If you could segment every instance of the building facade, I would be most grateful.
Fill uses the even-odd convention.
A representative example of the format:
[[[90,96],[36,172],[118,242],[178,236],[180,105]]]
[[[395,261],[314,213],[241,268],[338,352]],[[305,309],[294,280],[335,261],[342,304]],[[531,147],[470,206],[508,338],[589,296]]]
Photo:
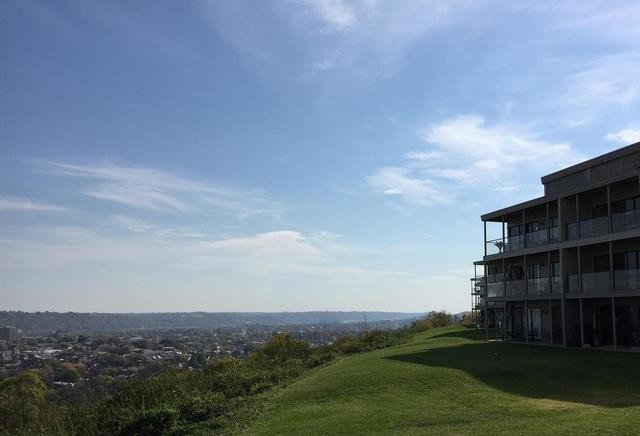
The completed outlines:
[[[481,217],[484,224],[484,258],[474,263],[476,272],[471,281],[472,312],[486,331],[488,339],[578,347],[599,347],[616,349],[640,347],[640,142],[542,177],[545,196],[486,214]]]

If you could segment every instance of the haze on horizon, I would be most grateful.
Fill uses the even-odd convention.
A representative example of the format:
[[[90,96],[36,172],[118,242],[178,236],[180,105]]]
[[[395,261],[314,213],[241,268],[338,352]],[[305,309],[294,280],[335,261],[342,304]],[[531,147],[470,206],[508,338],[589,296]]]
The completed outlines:
[[[59,2],[8,0],[0,3],[0,286],[3,310],[27,310],[122,312],[372,310],[418,312],[435,309],[468,310],[471,263],[483,255],[480,214],[542,194],[539,176],[640,139],[640,3],[620,1],[556,1],[552,2],[317,0],[162,2]]]

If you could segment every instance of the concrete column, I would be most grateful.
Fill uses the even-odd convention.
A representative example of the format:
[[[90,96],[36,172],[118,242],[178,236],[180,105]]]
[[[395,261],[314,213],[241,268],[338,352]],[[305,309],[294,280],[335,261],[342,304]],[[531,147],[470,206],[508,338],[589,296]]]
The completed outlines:
[[[525,314],[524,318],[525,328],[525,340],[527,344],[529,341],[529,323],[528,304],[528,300],[525,298],[524,302],[525,306],[525,310],[524,308]]]
[[[584,346],[584,334],[583,315],[583,301],[582,297],[579,298],[580,324],[581,344],[582,349]]]
[[[484,256],[487,256],[487,222],[485,221],[483,221],[484,227]]]
[[[549,299],[549,327],[550,337],[549,341],[550,345],[553,345],[553,318],[552,305],[552,301],[553,300]]]
[[[617,326],[616,317],[615,302],[615,298],[613,295],[611,298],[612,313],[613,333],[613,340],[614,350],[617,350]]]
[[[611,185],[607,184],[606,188],[607,192],[607,205],[608,209],[607,213],[608,223],[608,233],[611,234],[612,232],[612,220],[611,199]]]
[[[560,273],[561,281],[560,279],[561,289],[561,313],[562,335],[562,343],[563,347],[566,347],[566,331],[565,308],[565,289],[564,264],[564,250],[560,248],[559,253],[560,269]]]

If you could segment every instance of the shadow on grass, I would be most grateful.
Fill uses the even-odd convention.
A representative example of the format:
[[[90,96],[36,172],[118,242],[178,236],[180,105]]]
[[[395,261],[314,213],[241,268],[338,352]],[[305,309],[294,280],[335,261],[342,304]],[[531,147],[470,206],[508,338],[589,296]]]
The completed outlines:
[[[464,342],[456,344],[439,346],[439,340],[431,342],[434,347],[418,353],[394,355],[387,358],[393,360],[432,367],[452,368],[466,372],[484,384],[505,392],[532,399],[546,399],[609,407],[624,407],[640,405],[640,354],[563,349],[558,348],[482,342]],[[454,338],[481,339],[484,333],[473,328],[434,335],[431,339]]]

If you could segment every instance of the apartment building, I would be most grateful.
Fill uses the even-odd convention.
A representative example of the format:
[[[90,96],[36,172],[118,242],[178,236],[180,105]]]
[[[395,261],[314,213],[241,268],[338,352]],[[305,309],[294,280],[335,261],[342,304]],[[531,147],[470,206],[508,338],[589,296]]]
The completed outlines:
[[[488,339],[578,347],[600,347],[614,349],[640,347],[640,142],[542,177],[544,196],[483,215],[484,233],[484,258],[474,263],[476,274],[471,280],[472,309],[485,330]]]

